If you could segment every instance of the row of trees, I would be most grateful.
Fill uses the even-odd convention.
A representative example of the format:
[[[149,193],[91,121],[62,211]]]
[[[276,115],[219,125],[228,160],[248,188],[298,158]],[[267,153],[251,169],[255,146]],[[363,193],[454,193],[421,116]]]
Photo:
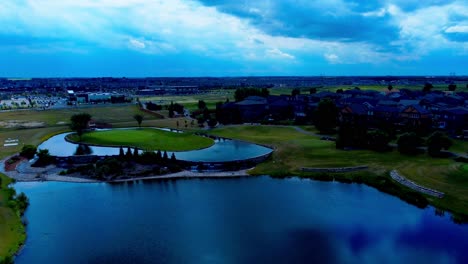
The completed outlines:
[[[368,132],[366,128],[355,126],[339,126],[338,133],[336,140],[336,147],[341,149],[349,147],[359,148],[363,148],[381,152],[393,149],[388,145],[392,139],[389,134],[382,130],[373,130]],[[399,136],[397,140],[397,148],[400,153],[407,155],[415,155],[424,152],[424,148],[426,148],[429,155],[433,157],[444,157],[450,154],[446,153],[441,150],[448,150],[453,144],[452,140],[444,133],[439,131],[435,131],[425,140],[414,132],[405,133]]]

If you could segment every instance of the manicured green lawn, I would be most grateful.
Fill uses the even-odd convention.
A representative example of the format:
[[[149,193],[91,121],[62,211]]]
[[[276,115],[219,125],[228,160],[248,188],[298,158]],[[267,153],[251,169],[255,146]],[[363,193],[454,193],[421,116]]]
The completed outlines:
[[[1,259],[8,255],[13,255],[24,241],[26,237],[25,233],[25,229],[21,222],[20,216],[13,210],[7,206],[7,194],[6,187],[11,183],[11,179],[0,173],[0,177],[2,180],[0,191],[0,259]]]
[[[136,147],[147,150],[184,151],[205,148],[214,144],[213,140],[209,138],[194,135],[190,133],[176,133],[148,128],[123,129],[104,131],[98,131],[86,133],[82,136],[82,142],[96,145],[117,146],[127,146]],[[79,139],[77,135],[71,135],[70,139],[77,142]]]
[[[303,134],[290,127],[262,126],[229,126],[213,130],[209,133],[220,136],[239,139],[273,146],[276,150],[273,154],[272,159],[257,166],[251,173],[258,175],[302,175],[301,167],[343,167],[363,165],[368,165],[374,175],[388,176],[389,170],[396,169],[405,176],[417,183],[446,193],[446,197],[442,199],[428,198],[430,202],[439,207],[468,215],[468,180],[467,165],[455,162],[450,159],[444,159],[432,158],[426,154],[415,156],[408,156],[402,155],[396,151],[381,153],[365,150],[355,150],[351,151],[337,150],[333,141],[323,141],[316,137]]]

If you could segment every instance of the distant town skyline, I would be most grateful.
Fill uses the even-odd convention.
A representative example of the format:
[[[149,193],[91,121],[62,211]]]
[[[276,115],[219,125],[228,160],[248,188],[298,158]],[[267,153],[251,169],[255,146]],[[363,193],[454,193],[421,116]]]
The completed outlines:
[[[2,0],[0,4],[0,77],[133,77],[254,76],[302,76],[443,75],[468,75],[468,3],[464,0],[459,1],[445,0],[376,0],[372,1],[338,0],[323,1],[313,0],[260,0],[256,1],[238,0],[95,0],[61,0]]]

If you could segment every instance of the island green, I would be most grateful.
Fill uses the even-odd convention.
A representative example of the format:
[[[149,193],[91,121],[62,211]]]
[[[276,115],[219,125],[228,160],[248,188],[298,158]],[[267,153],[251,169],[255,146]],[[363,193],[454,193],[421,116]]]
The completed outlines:
[[[83,134],[81,143],[103,146],[115,146],[136,147],[144,150],[153,151],[157,150],[172,151],[186,151],[205,148],[212,146],[214,142],[212,139],[205,137],[194,135],[190,133],[177,133],[150,128],[143,128],[141,129],[120,129],[101,131],[94,131]],[[67,139],[76,142],[80,141],[77,134],[70,134]]]

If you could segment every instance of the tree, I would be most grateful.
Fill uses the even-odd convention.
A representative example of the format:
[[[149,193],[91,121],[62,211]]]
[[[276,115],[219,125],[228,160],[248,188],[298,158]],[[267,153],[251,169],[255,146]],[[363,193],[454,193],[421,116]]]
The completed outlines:
[[[315,122],[314,122],[317,129],[322,133],[328,133],[333,132],[336,127],[337,122],[336,122],[338,110],[335,104],[332,100],[327,98],[320,101],[316,110],[315,117]]]
[[[36,153],[37,152],[37,148],[33,145],[24,145],[21,150],[20,155],[28,159],[32,159]]]
[[[453,143],[451,139],[444,133],[439,131],[436,131],[430,135],[427,140],[426,143],[428,147],[428,154],[433,157],[441,157],[442,155],[441,149],[447,150],[450,148]]]
[[[241,101],[250,96],[255,96],[268,97],[269,95],[269,90],[266,88],[259,89],[253,88],[237,88],[234,95],[236,102]]]
[[[158,150],[156,154],[155,160],[156,158],[156,163],[160,163],[162,160],[162,155],[160,150]]]
[[[139,153],[138,148],[135,147],[134,150],[133,155],[136,159],[137,158],[139,157]]]
[[[202,110],[206,108],[207,107],[206,103],[202,100],[199,100],[198,103],[198,109]]]
[[[218,123],[216,119],[209,119],[207,123],[210,128],[214,128],[217,124]]]
[[[314,88],[310,88],[309,91],[310,94],[316,94],[317,92],[317,88],[313,87]]]
[[[390,142],[390,138],[386,132],[380,130],[376,130],[374,131],[369,131],[367,134],[367,140],[368,148],[372,150],[379,151],[385,151],[389,149],[388,143]]]
[[[431,91],[433,87],[433,85],[431,83],[427,82],[424,84],[423,90],[422,91],[426,93],[432,92]]]
[[[53,159],[53,158],[50,154],[49,150],[47,149],[41,149],[37,152],[38,160],[37,162],[42,166],[46,166],[52,163]]]
[[[130,147],[128,147],[126,153],[126,158],[127,160],[131,160],[133,156],[132,152]]]
[[[170,157],[171,162],[176,162],[176,157],[174,153],[172,153],[171,158]]]
[[[291,93],[292,97],[294,97],[298,95],[300,95],[300,89],[296,88],[294,88]]]
[[[120,146],[119,151],[119,157],[122,158],[125,156],[124,151],[122,146]]]
[[[134,118],[137,122],[139,127],[141,128],[141,124],[143,120],[144,116],[143,118],[143,115],[139,114],[136,114],[133,116]]]
[[[412,155],[416,155],[418,152],[418,147],[422,146],[423,141],[421,137],[419,137],[416,133],[412,132],[408,133],[405,133],[400,136],[397,141],[398,149],[399,152],[403,154]]]
[[[390,91],[394,88],[393,87],[390,83],[387,88],[389,92]]]
[[[454,91],[456,90],[457,86],[458,85],[451,83],[453,84],[449,84],[448,86],[448,90],[453,92]]]
[[[81,137],[83,133],[88,126],[88,124],[91,119],[91,115],[87,113],[79,113],[81,114],[76,114],[71,117],[71,123],[70,128],[78,134],[80,140],[81,142]]]
[[[341,89],[337,89],[336,92],[336,93],[340,94],[344,93],[344,90],[340,88]]]
[[[169,158],[167,152],[168,151],[164,151],[163,157],[163,161],[167,162]]]

